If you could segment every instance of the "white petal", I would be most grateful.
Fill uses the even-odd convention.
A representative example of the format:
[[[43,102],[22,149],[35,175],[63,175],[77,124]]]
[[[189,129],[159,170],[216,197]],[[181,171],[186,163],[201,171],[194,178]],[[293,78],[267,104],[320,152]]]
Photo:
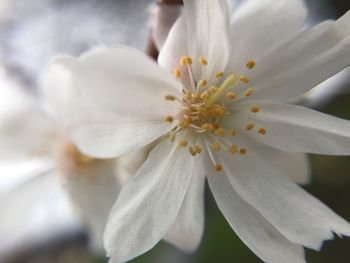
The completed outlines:
[[[107,158],[116,157],[130,152],[152,142],[162,136],[173,127],[163,120],[123,118],[109,109],[105,110],[101,109],[98,105],[87,99],[85,95],[79,92],[79,90],[75,90],[76,94],[65,107],[67,127],[67,131],[72,139],[82,152],[91,156],[102,158]]]
[[[187,45],[187,30],[186,19],[183,13],[175,23],[171,29],[165,43],[163,47],[160,51],[158,58],[158,62],[160,66],[166,69],[170,72],[179,67],[179,62],[181,57],[190,54]]]
[[[232,118],[232,121],[240,122],[243,125],[248,122],[254,123],[257,128],[262,127],[266,129],[266,134],[262,135],[253,131],[246,134],[267,145],[275,147],[286,151],[314,153],[334,155],[350,155],[350,122],[345,120],[330,116],[304,107],[279,103],[263,101],[255,101],[250,103],[259,105],[261,108],[260,112],[255,114],[249,112],[249,104],[245,103],[247,110],[238,112],[235,115],[236,119]]]
[[[42,202],[47,199],[52,191],[58,183],[58,177],[56,173],[55,174],[51,165],[43,165],[43,167],[39,169],[36,174],[27,180],[7,191],[0,193],[0,207],[1,211],[0,224],[0,235],[5,236],[9,235],[13,232],[17,231],[17,229],[21,227],[25,221],[31,214],[36,207]]]
[[[166,235],[164,239],[169,242],[173,244],[177,247],[183,250],[188,252],[192,252],[197,249],[199,245],[202,238],[204,227],[204,189],[205,183],[204,170],[202,174],[197,174],[193,176],[184,200],[178,215],[170,229]]]
[[[186,149],[179,148],[176,144],[172,144],[167,141],[163,141],[152,151],[148,159],[143,165],[138,172],[122,190],[117,201],[112,210],[106,227],[104,239],[106,248],[112,262],[122,262],[127,261],[149,250],[159,241],[164,237],[174,221],[179,211],[192,177],[197,176],[197,171],[201,171],[195,164],[196,158],[189,158]]]
[[[161,50],[168,36],[170,30],[180,14],[182,9],[182,5],[173,5],[158,3],[160,4],[155,4],[152,8],[152,34],[153,38],[158,50]]]
[[[54,133],[56,128],[50,120],[40,112],[38,108],[33,105],[17,105],[18,107],[2,114],[0,122],[0,155],[2,160],[11,159],[21,159],[51,153],[54,142],[50,137]]]
[[[256,149],[260,156],[277,168],[281,171],[293,181],[299,184],[306,184],[310,182],[311,178],[311,172],[310,163],[307,155],[302,153],[297,153],[282,151],[259,143],[259,148]]]
[[[56,118],[55,122],[61,122],[64,126],[64,120],[70,116],[65,109],[66,105],[69,101],[74,95],[73,82],[71,74],[69,70],[60,63],[55,63],[55,59],[47,68],[45,68],[41,74],[39,82],[40,94],[41,101],[47,113],[51,115],[54,118]]]
[[[303,1],[301,0],[248,0],[243,3],[233,15],[231,21],[230,35],[231,39],[232,51],[230,59],[231,64],[229,68],[238,72],[244,66],[248,60],[253,59],[257,61],[259,66],[259,58],[265,53],[296,36],[301,31],[306,17],[307,11]]]
[[[224,174],[210,174],[208,177],[209,186],[220,209],[231,226],[236,233],[251,250],[264,261],[270,263],[291,262],[289,263],[305,262],[303,248],[289,241],[280,233],[253,208],[239,197]]]
[[[275,49],[263,56],[260,60],[255,70],[251,75],[251,83],[255,90],[254,98],[280,100],[287,100],[302,94],[339,72],[350,64],[350,12],[349,12],[335,22],[327,21],[301,33],[299,36]]]
[[[107,111],[111,111],[127,118],[148,119],[164,119],[164,116],[176,114],[177,110],[173,103],[170,103],[164,99],[164,95],[172,95],[176,96],[180,95],[181,90],[181,86],[171,75],[164,71],[153,61],[143,53],[134,49],[123,47],[117,47],[113,48],[101,48],[93,50],[89,52],[77,59],[64,57],[58,61],[66,66],[72,73],[73,80],[77,89],[88,96],[98,107]]]
[[[229,29],[229,13],[227,2],[226,0],[206,1],[208,0],[198,0],[194,1],[190,0],[184,0],[184,13],[186,17],[187,25],[187,42],[189,53],[194,59],[194,67],[193,65],[194,76],[196,80],[203,78],[210,82],[215,78],[215,73],[219,71],[224,71],[227,64],[230,52]],[[204,67],[198,66],[198,61],[199,56],[204,56],[208,61],[208,65]]]
[[[217,156],[233,187],[240,196],[253,207],[282,234],[293,243],[302,245],[316,250],[320,249],[323,241],[329,239],[333,239],[333,232],[342,235],[350,236],[350,224],[336,214],[330,209],[294,183],[280,171],[267,162],[256,153],[253,147],[246,142],[248,153],[243,156],[233,156],[225,152],[220,152]]]
[[[64,185],[64,188],[67,192],[70,199],[81,219],[87,225],[90,235],[92,248],[97,252],[104,251],[103,244],[103,234],[109,213],[119,193],[121,186],[115,173],[115,162],[112,160],[101,160],[90,164],[88,169],[82,171],[77,174],[65,174],[67,179]]]

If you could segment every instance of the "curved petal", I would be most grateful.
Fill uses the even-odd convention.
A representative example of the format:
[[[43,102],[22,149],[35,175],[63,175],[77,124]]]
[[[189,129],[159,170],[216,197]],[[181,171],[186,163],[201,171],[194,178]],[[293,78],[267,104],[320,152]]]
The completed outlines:
[[[204,170],[203,173],[194,175],[190,184],[184,200],[178,215],[175,221],[170,229],[166,235],[164,239],[169,242],[173,244],[180,249],[188,252],[192,252],[197,249],[199,245],[202,238],[204,227],[204,221],[205,217],[204,212],[204,193],[205,183]]]
[[[350,11],[336,21],[327,21],[301,33],[299,36],[275,49],[263,56],[254,70],[251,75],[251,84],[255,90],[253,98],[273,100],[287,100],[302,94],[339,72],[350,64]]]
[[[65,175],[69,178],[65,181],[64,188],[81,219],[87,225],[90,235],[90,244],[95,252],[100,252],[104,251],[103,244],[103,233],[109,213],[119,193],[121,186],[115,173],[116,166],[114,160],[97,160],[89,165],[88,169],[82,171],[77,173],[70,173]]]
[[[186,19],[183,13],[177,20],[174,25],[171,29],[162,49],[160,51],[158,58],[158,62],[160,66],[166,69],[171,72],[179,66],[179,62],[181,57],[190,54],[187,45],[187,30]]]
[[[132,118],[124,118],[110,110],[102,109],[78,90],[74,90],[74,94],[64,108],[65,115],[66,129],[70,137],[82,152],[88,155],[100,158],[111,158],[123,155],[150,143],[162,136],[172,129],[173,125],[167,123],[163,120],[159,120]]]
[[[288,240],[279,232],[264,218],[253,208],[239,197],[232,187],[229,181],[224,174],[209,174],[208,177],[209,186],[213,194],[218,206],[234,231],[253,252],[265,262],[273,263],[288,262],[302,263],[306,262],[304,258],[304,252],[302,247],[292,243]]]
[[[10,160],[31,158],[51,153],[55,142],[51,137],[55,135],[55,130],[56,126],[33,105],[18,105],[18,107],[7,112],[1,115],[0,126],[0,156],[2,160]]]
[[[333,232],[342,235],[350,236],[350,224],[336,214],[330,209],[294,183],[287,177],[277,169],[263,159],[247,141],[246,146],[248,150],[247,155],[237,156],[233,156],[226,152],[220,152],[217,156],[218,160],[222,163],[223,168],[236,192],[248,203],[253,207],[269,222],[288,239],[293,243],[317,250],[321,247],[323,241],[329,239],[333,239]]]
[[[72,73],[72,77],[76,88],[88,96],[87,97],[102,109],[113,112],[126,118],[149,119],[164,119],[165,116],[175,114],[177,110],[173,103],[170,103],[164,99],[164,95],[170,95],[179,96],[181,91],[181,85],[171,75],[164,71],[153,61],[143,53],[134,49],[123,47],[117,47],[113,48],[101,48],[91,51],[76,59],[64,57],[55,61],[64,64]]]
[[[52,166],[53,165],[44,165],[40,168],[29,179],[4,192],[0,193],[0,207],[1,211],[0,224],[0,234],[3,236],[7,236],[18,230],[23,224],[26,219],[41,202],[45,200],[59,183],[59,179]]]
[[[227,64],[230,52],[229,37],[229,10],[226,0],[206,1],[208,0],[198,0],[194,1],[190,0],[184,0],[184,12],[187,24],[187,42],[189,53],[194,59],[195,63],[192,68],[195,80],[206,79],[210,84],[215,77],[215,73],[219,71],[224,71]],[[199,67],[197,60],[200,56],[204,56],[208,61],[208,65],[204,67]]]
[[[63,126],[66,119],[70,116],[65,109],[66,105],[73,96],[74,98],[73,80],[70,71],[60,63],[55,63],[55,58],[52,63],[48,67],[44,69],[40,76],[39,84],[40,98],[44,108],[45,108],[46,112],[56,119],[55,122],[60,122]]]
[[[262,55],[296,36],[302,29],[307,13],[304,1],[300,0],[250,0],[244,2],[234,13],[231,20],[230,33],[232,48],[230,59],[230,65],[228,69],[240,72],[248,60],[253,59],[259,64],[259,59]]]
[[[182,9],[182,5],[173,5],[158,3],[152,7],[152,34],[153,38],[158,50],[162,49],[167,38],[170,30],[180,14]]]
[[[265,144],[285,151],[302,152],[335,155],[350,155],[350,121],[344,120],[303,107],[292,105],[273,102],[261,101],[255,101],[251,103],[261,106],[260,112],[255,114],[249,112],[249,110],[236,112],[235,117],[232,121],[241,122],[252,122],[258,127],[262,127],[266,129],[266,134],[262,135],[257,132],[252,131],[248,133],[249,136]],[[240,104],[240,106],[245,105],[248,110],[250,104]]]
[[[105,247],[112,262],[125,262],[149,250],[159,241],[165,236],[178,214],[184,199],[191,180],[192,176],[198,176],[196,171],[201,171],[195,163],[196,158],[188,158],[188,152],[184,149],[179,147],[176,143],[172,144],[167,141],[163,141],[152,151],[148,159],[143,165],[137,173],[122,190],[110,214],[104,234]]]

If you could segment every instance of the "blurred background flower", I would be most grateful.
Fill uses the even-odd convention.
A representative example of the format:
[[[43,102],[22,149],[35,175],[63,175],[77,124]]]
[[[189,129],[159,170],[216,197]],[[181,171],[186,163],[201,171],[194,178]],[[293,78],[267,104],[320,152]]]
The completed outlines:
[[[9,89],[22,89],[30,95],[37,96],[39,78],[42,71],[54,55],[61,54],[77,55],[97,45],[109,45],[124,44],[145,50],[150,32],[150,5],[153,0],[40,0],[0,0],[0,86]],[[35,209],[25,225],[15,233],[1,238],[0,245],[0,261],[5,263],[20,262],[26,263],[49,262],[74,263],[87,262],[106,262],[105,257],[99,258],[93,257],[88,247],[87,234],[74,217],[74,208],[70,206],[59,187],[51,189],[51,198],[42,201]],[[132,262],[220,262],[260,262],[233,233],[216,206],[211,196],[208,192],[206,203],[206,229],[202,244],[195,254],[187,255],[164,243],[160,243],[157,247]],[[313,180],[307,190],[350,221],[350,157],[334,157],[314,155],[310,157],[313,171]],[[350,120],[350,70],[346,70],[319,86],[306,97],[301,98],[301,102],[324,112]],[[350,9],[350,2],[346,0],[305,0],[311,13],[307,24],[311,25],[328,18],[337,18]],[[320,253],[308,252],[308,262],[324,263],[329,262],[350,262],[350,239],[339,239],[335,242],[328,242]],[[14,187],[28,178],[38,167],[34,161],[9,170],[10,165],[1,165],[0,192]],[[243,0],[231,0],[232,9]],[[0,102],[14,104],[14,101],[4,99]],[[130,169],[130,163],[126,162],[123,169]]]

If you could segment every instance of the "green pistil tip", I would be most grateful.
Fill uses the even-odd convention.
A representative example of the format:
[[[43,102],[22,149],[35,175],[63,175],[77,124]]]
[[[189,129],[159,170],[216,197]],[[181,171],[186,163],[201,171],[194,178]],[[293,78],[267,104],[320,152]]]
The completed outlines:
[[[229,75],[221,85],[215,94],[211,96],[204,106],[205,108],[209,108],[217,101],[223,96],[224,96],[231,86],[235,84],[236,82],[236,75],[232,73],[233,74]]]

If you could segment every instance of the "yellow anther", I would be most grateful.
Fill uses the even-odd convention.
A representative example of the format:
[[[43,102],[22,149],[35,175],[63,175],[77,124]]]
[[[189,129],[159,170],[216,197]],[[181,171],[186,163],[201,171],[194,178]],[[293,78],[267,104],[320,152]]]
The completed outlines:
[[[187,140],[184,139],[180,141],[179,144],[181,147],[187,147],[188,145],[188,144]]]
[[[252,105],[250,109],[251,112],[254,113],[258,113],[260,111],[260,107],[257,105]]]
[[[188,116],[187,120],[186,118],[186,122],[189,126],[190,125],[194,122],[193,121],[192,117]]]
[[[213,124],[214,130],[215,130],[219,129],[219,125],[216,123]]]
[[[93,162],[91,161],[95,161],[94,160],[92,157],[84,155],[81,155],[79,159],[82,163],[87,164]]]
[[[244,83],[248,83],[250,80],[248,76],[244,75],[240,77],[239,80]]]
[[[204,93],[201,93],[200,97],[203,101],[207,101],[209,98],[210,97],[208,93],[206,92],[202,92]]]
[[[205,87],[207,85],[207,81],[205,80],[200,80],[198,83],[199,86],[201,87]]]
[[[209,92],[212,94],[216,93],[218,90],[219,89],[215,86],[212,86],[209,88]]]
[[[250,60],[246,63],[246,67],[250,69],[252,69],[256,66],[256,62],[254,60]]]
[[[213,151],[217,151],[216,152],[220,151],[221,147],[221,144],[219,142],[216,142],[212,143],[211,147]]]
[[[248,123],[246,126],[246,130],[249,131],[253,129],[254,128],[254,124],[252,123]]]
[[[199,154],[203,151],[202,150],[199,146],[195,146],[195,150],[197,154]]]
[[[176,97],[172,95],[166,95],[165,98],[166,100],[173,101],[177,98]]]
[[[215,135],[219,137],[224,137],[225,135],[226,134],[224,129],[223,128],[219,128],[215,131]]]
[[[267,134],[266,133],[266,129],[264,128],[259,128],[258,132],[263,135]]]
[[[208,63],[206,59],[202,56],[200,56],[198,60],[201,65],[207,65]]]
[[[185,129],[189,126],[188,122],[184,120],[180,120],[178,124],[179,128],[181,129]]]
[[[185,97],[186,99],[191,100],[193,97],[193,93],[191,91],[187,91]]]
[[[232,154],[236,154],[238,151],[238,149],[236,145],[231,145],[229,149],[229,152]]]
[[[192,60],[191,57],[187,56],[183,56],[182,58],[181,56],[180,63],[182,66],[187,66],[192,64]]]
[[[241,148],[239,151],[239,152],[241,155],[245,155],[247,153],[247,149],[245,148]]]
[[[234,137],[235,135],[236,137],[237,133],[235,129],[234,128],[230,128],[232,129],[229,129],[229,134]]]
[[[214,130],[214,125],[209,123],[204,123],[201,127],[202,129],[208,132],[210,132]]]
[[[166,122],[171,123],[175,120],[174,119],[172,116],[166,116],[165,119]]]
[[[215,171],[220,172],[222,170],[222,166],[219,164],[215,164],[214,169]]]
[[[217,72],[215,75],[217,79],[219,79],[223,77],[224,76],[224,72]]]
[[[177,79],[179,79],[181,77],[181,73],[180,69],[176,68],[174,71],[174,74]]]
[[[237,94],[233,92],[228,92],[226,95],[227,98],[231,100],[233,100],[237,98]]]
[[[244,92],[244,93],[246,97],[248,97],[252,95],[253,94],[253,90],[254,89],[250,88],[248,89]]]
[[[197,153],[195,149],[191,146],[190,148],[189,146],[189,151],[193,157],[194,156],[197,154]]]

